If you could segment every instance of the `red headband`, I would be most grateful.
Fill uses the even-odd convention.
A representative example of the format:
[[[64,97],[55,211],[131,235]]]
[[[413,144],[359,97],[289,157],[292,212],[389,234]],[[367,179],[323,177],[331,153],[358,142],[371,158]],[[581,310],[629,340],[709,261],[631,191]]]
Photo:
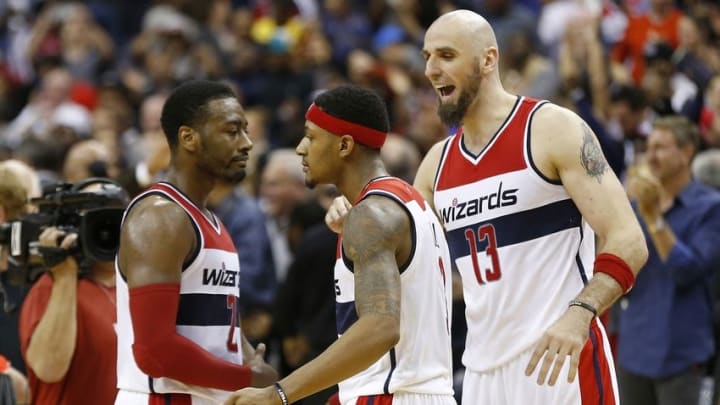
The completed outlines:
[[[313,103],[306,112],[305,118],[321,128],[336,135],[343,135],[347,134],[352,136],[354,140],[361,144],[374,149],[380,149],[383,145],[388,134],[378,130],[354,123],[335,117],[323,111]]]

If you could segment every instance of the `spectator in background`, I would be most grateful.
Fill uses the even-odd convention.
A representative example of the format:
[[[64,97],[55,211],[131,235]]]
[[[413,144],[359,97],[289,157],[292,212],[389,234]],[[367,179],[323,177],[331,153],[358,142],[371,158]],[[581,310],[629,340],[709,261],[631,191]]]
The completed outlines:
[[[516,1],[512,0],[484,0],[478,2],[477,11],[484,16],[493,27],[496,34],[497,41],[500,49],[508,50],[513,46],[512,38],[516,33],[521,32],[531,33],[528,39],[531,44],[537,43],[537,38],[534,36],[537,31],[537,19],[530,9]]]
[[[646,96],[641,88],[631,85],[619,85],[611,88],[608,113],[605,124],[608,135],[623,144],[624,168],[634,165],[637,159],[645,150],[646,137],[650,130],[650,123],[649,118],[651,114],[647,105]]]
[[[695,122],[699,116],[702,105],[701,94],[697,85],[690,80],[684,73],[677,70],[675,65],[673,49],[665,42],[655,42],[648,45],[645,50],[645,59],[646,63],[641,85],[648,96],[648,103],[657,115],[661,116],[665,115],[680,114],[684,115]]]
[[[691,162],[697,150],[699,141],[696,127],[683,116],[671,116],[657,119],[649,136],[646,156],[647,164],[635,168],[628,173],[627,186],[629,195],[636,200],[636,213],[642,224],[648,242],[649,258],[639,275],[633,289],[626,298],[620,320],[618,344],[618,378],[622,404],[698,404],[701,383],[708,363],[714,353],[713,312],[709,286],[715,272],[720,266],[720,250],[716,247],[720,236],[720,194],[692,179]]]
[[[693,160],[692,165],[692,173],[694,178],[701,183],[720,191],[720,149],[710,149],[698,153]],[[713,404],[718,404],[720,400],[720,355],[717,349],[720,345],[720,277],[716,274],[713,278],[710,287],[712,295],[713,316],[715,337],[715,345],[716,349],[712,363],[713,379],[714,381]]]
[[[341,69],[345,67],[346,61],[348,56],[353,50],[360,49],[370,49],[370,40],[372,36],[372,28],[368,17],[358,10],[356,5],[351,2],[340,0],[322,0],[321,21],[323,31],[331,41],[332,48],[331,59],[334,64]]]
[[[567,23],[565,34],[559,50],[559,68],[561,80],[560,88],[561,96],[567,98],[566,103],[574,111],[585,121],[596,135],[609,165],[616,175],[620,176],[625,169],[623,157],[624,153],[622,140],[610,135],[605,124],[605,120],[608,115],[609,96],[608,85],[610,81],[606,55],[603,48],[598,27],[599,17],[583,17]]]
[[[628,24],[624,37],[614,48],[612,52],[612,58],[614,62],[625,66],[630,70],[632,78],[636,84],[640,84],[644,76],[646,47],[658,42],[665,42],[674,50],[679,44],[679,31],[680,21],[684,16],[682,12],[675,7],[673,0],[649,0],[649,8],[646,13],[638,15],[631,15]]]
[[[291,149],[277,149],[271,152],[261,174],[261,180],[259,194],[261,207],[266,216],[266,224],[270,240],[277,279],[279,283],[283,282],[292,259],[292,254],[288,240],[288,232],[292,210],[299,203],[307,198],[307,192],[304,182],[304,174],[302,170],[301,158]]]
[[[692,169],[693,177],[700,182],[715,189],[720,190],[720,149],[708,149],[697,154],[692,162]]]
[[[216,185],[208,199],[208,205],[224,224],[233,241],[238,253],[240,265],[240,280],[239,309],[241,317],[241,329],[252,345],[266,340],[272,320],[271,311],[277,288],[277,282],[270,242],[266,227],[266,218],[257,201],[243,190],[241,186],[220,180]]]
[[[533,35],[526,29],[508,33],[506,40],[510,45],[501,57],[500,70],[501,78],[511,93],[518,94],[525,94],[530,97],[542,99],[550,99],[555,96],[558,86],[558,82],[552,61],[540,54],[533,43]]]
[[[28,47],[29,56],[36,64],[48,58],[58,58],[76,80],[83,80],[96,83],[104,69],[113,57],[114,43],[101,26],[95,22],[87,6],[79,2],[64,2],[51,4],[45,7],[33,25],[32,34]]]
[[[101,74],[111,61],[113,57],[114,45],[110,37],[94,19],[87,6],[79,2],[62,2],[48,5],[34,23],[28,51],[31,59],[37,63],[48,58],[58,58],[68,70],[75,80],[83,80],[95,84],[99,79]]]
[[[69,150],[65,158],[62,174],[63,180],[72,183],[80,181],[90,177],[113,177],[116,173],[114,163],[109,151],[105,145],[97,140],[87,140],[75,144]]]
[[[390,175],[400,178],[408,183],[412,183],[420,163],[421,157],[416,145],[411,141],[401,135],[389,133],[381,150],[380,155],[383,162]]]
[[[15,398],[19,404],[30,403],[28,382],[23,374],[26,370],[25,363],[22,357],[18,333],[19,307],[22,303],[28,290],[27,285],[15,285],[2,273],[9,270],[18,271],[10,266],[8,245],[0,245],[0,277],[2,277],[0,287],[0,373],[5,373],[13,382]],[[0,162],[0,224],[4,224],[32,211],[33,207],[29,203],[29,199],[40,196],[40,186],[37,174],[28,165],[16,160],[8,160]],[[3,370],[3,359],[6,368]]]
[[[139,164],[147,160],[157,142],[167,143],[162,132],[160,116],[161,117],[162,108],[168,96],[163,93],[153,93],[144,98],[140,106],[138,114],[138,124],[137,131],[133,131],[133,135],[127,137],[127,139],[123,139],[124,144],[122,146],[125,151],[125,158],[126,164],[130,167],[135,167]]]
[[[337,244],[337,235],[328,229],[325,224],[321,223],[307,229],[298,242],[297,252],[288,270],[286,281],[278,292],[274,315],[274,330],[281,342],[283,366],[282,374],[286,375],[320,354],[337,339],[334,284],[332,275]],[[336,388],[332,388],[299,401],[300,405],[324,405],[327,399]]]
[[[720,74],[716,74],[710,81],[705,94],[706,99],[700,115],[700,134],[703,147],[720,147]]]
[[[8,126],[3,136],[2,142],[11,147],[15,147],[31,134],[45,140],[50,138],[50,128],[57,123],[77,129],[74,125],[67,125],[71,123],[81,124],[89,130],[89,114],[86,109],[70,100],[70,91],[73,81],[69,71],[61,66],[49,70],[40,77],[40,85],[38,89],[31,97],[30,101],[19,114]]]

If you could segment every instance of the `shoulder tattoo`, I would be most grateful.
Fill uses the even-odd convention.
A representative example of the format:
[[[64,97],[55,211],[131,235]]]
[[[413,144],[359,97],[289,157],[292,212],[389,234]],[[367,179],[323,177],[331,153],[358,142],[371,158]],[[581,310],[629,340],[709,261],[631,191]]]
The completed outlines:
[[[347,256],[355,262],[355,287],[356,307],[358,315],[371,314],[389,316],[400,319],[400,279],[394,251],[398,240],[407,230],[402,224],[399,217],[383,209],[376,203],[374,207],[366,202],[355,206],[346,219],[346,235],[344,235],[343,243]]]
[[[583,130],[583,142],[580,153],[581,163],[586,172],[587,175],[596,179],[600,183],[603,175],[608,169],[608,165],[602,152],[593,135],[587,125],[583,123],[581,126]]]

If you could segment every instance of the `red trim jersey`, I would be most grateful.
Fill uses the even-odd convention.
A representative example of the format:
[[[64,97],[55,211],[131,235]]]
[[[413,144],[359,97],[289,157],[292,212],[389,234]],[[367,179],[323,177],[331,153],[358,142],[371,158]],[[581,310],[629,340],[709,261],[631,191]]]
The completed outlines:
[[[138,201],[152,195],[160,196],[177,204],[185,210],[195,231],[198,248],[194,258],[183,268],[180,286],[180,302],[177,317],[177,332],[201,346],[205,350],[220,358],[238,364],[242,364],[239,318],[237,310],[240,272],[238,256],[230,235],[217,217],[211,213],[209,218],[179,190],[169,183],[157,183],[133,200],[126,211],[126,216]],[[191,404],[218,403],[226,399],[231,393],[226,391],[188,385],[168,378],[151,378],[138,368],[132,352],[133,328],[130,316],[127,283],[120,272],[116,260],[118,325],[118,389],[140,393],[181,393],[191,395]],[[178,252],[165,252],[165,254],[178,254]]]
[[[564,313],[570,300],[578,294],[592,274],[592,266],[595,255],[594,233],[562,185],[545,177],[536,167],[530,152],[531,122],[534,114],[545,102],[519,96],[516,104],[504,123],[481,152],[476,156],[464,146],[462,129],[446,141],[434,185],[434,206],[445,229],[452,259],[462,275],[468,332],[463,362],[468,369],[481,372],[504,364],[535,344],[547,328]]]
[[[400,338],[398,344],[367,369],[339,384],[340,397],[342,404],[355,404],[359,397],[398,393],[436,394],[452,396],[452,363],[450,333],[450,324],[452,299],[451,270],[447,245],[437,218],[419,192],[401,179],[390,177],[382,177],[370,181],[357,201],[372,195],[391,198],[407,211],[411,224],[412,252],[407,262],[399,265],[401,276],[401,305]],[[338,334],[342,335],[358,318],[355,308],[355,289],[353,264],[345,255],[342,248],[342,238],[339,238],[337,259],[334,271],[336,288],[336,314]],[[373,232],[371,229],[357,231]]]

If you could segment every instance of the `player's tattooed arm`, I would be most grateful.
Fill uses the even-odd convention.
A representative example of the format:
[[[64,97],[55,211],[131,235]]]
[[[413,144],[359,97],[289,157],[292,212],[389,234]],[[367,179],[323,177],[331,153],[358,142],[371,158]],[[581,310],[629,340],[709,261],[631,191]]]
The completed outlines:
[[[590,129],[584,122],[581,125],[583,132],[583,143],[581,147],[580,154],[581,163],[587,175],[596,179],[599,184],[603,176],[608,169],[608,165],[602,151]]]
[[[384,197],[375,197],[371,196],[352,209],[345,222],[343,236],[343,247],[348,258],[353,261],[355,280],[355,299],[358,316],[373,315],[386,316],[400,320],[400,275],[395,254],[409,233],[409,220],[407,214],[394,202]]]

